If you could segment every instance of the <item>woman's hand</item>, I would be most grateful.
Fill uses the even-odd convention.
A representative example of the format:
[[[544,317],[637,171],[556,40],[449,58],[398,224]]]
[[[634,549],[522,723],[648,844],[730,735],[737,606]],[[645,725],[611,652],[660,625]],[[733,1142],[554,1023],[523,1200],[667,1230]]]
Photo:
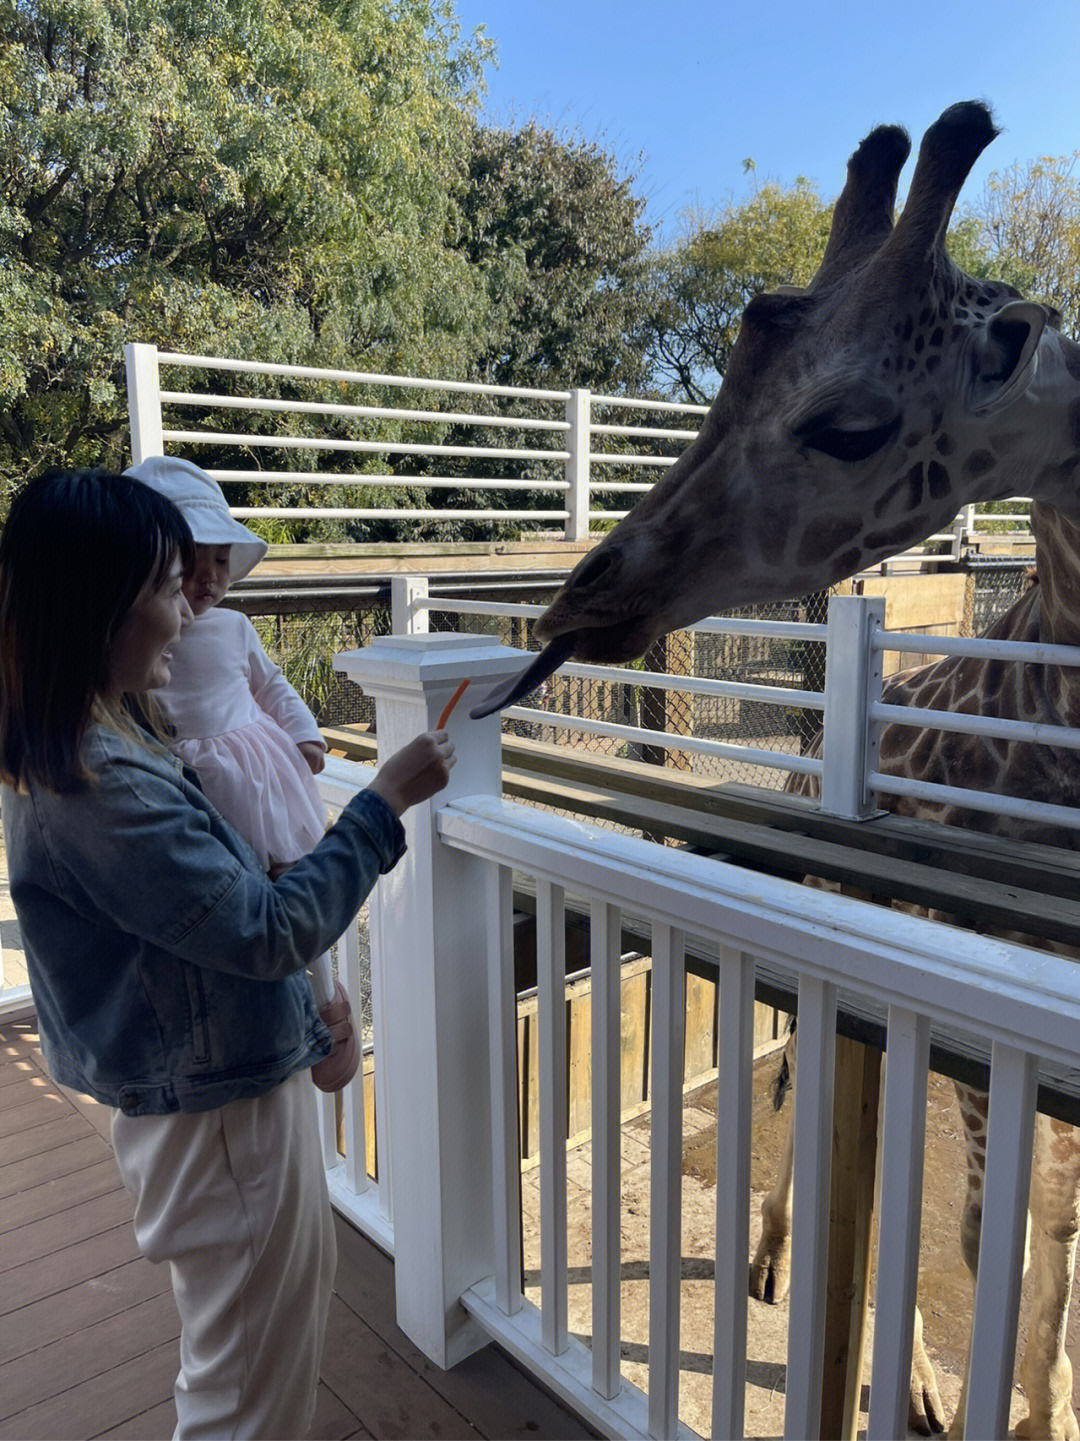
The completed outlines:
[[[399,817],[411,806],[425,800],[445,787],[448,781],[449,771],[455,762],[454,748],[445,731],[434,731],[420,735],[387,759],[368,788],[383,798]]]
[[[313,775],[317,775],[322,772],[325,767],[325,749],[320,743],[312,741],[296,742],[299,749]]]

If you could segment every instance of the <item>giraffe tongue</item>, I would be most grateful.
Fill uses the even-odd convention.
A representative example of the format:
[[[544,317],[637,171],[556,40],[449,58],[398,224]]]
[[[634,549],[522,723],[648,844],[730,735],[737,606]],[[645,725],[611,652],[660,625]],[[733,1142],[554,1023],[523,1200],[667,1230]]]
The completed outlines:
[[[479,719],[487,716],[510,705],[542,684],[573,652],[577,637],[576,632],[567,632],[555,638],[513,679],[503,682],[489,693],[470,713],[471,719]]]

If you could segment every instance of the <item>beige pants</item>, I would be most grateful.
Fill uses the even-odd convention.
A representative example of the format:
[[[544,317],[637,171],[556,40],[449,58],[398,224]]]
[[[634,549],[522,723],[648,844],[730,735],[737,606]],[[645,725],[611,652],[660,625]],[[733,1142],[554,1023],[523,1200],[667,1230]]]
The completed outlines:
[[[136,1195],[135,1234],[142,1253],[153,1262],[168,1262],[181,1322],[180,1371],[175,1388],[178,1441],[294,1441],[309,1436],[337,1251],[317,1133],[314,1088],[303,1070],[268,1094],[202,1113],[136,1117],[113,1113],[112,1140],[125,1185]]]

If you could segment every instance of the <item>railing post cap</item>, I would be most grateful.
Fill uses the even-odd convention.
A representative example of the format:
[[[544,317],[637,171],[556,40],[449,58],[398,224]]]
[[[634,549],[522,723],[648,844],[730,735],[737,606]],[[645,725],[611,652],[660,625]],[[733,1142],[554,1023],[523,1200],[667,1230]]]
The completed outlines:
[[[472,681],[494,682],[518,672],[527,658],[527,653],[485,637],[452,633],[423,634],[375,637],[364,649],[337,654],[334,658],[333,667],[374,695],[380,688],[426,690],[435,686],[455,685],[467,677]],[[471,694],[467,703],[476,703]]]

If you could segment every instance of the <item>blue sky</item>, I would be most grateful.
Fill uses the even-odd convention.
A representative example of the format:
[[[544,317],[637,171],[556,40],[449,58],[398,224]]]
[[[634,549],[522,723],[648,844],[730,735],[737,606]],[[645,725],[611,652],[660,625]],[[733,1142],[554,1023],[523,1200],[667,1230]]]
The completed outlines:
[[[843,185],[847,156],[875,123],[900,123],[915,142],[943,109],[958,99],[983,98],[991,104],[1002,133],[980,158],[961,199],[976,199],[990,172],[1043,155],[1070,154],[1080,147],[1080,3],[1076,0],[1037,0],[1025,7],[1012,0],[898,0],[820,3],[807,0],[510,0],[454,0],[465,33],[482,24],[498,46],[499,68],[489,67],[485,114],[496,123],[522,123],[530,117],[599,142],[639,175],[635,189],[648,200],[647,218],[666,240],[676,237],[686,208],[713,209],[750,193],[741,161],[754,158],[756,179],[792,184],[800,174],[815,182],[823,198],[832,199]],[[911,160],[901,179],[901,196],[910,178]]]

